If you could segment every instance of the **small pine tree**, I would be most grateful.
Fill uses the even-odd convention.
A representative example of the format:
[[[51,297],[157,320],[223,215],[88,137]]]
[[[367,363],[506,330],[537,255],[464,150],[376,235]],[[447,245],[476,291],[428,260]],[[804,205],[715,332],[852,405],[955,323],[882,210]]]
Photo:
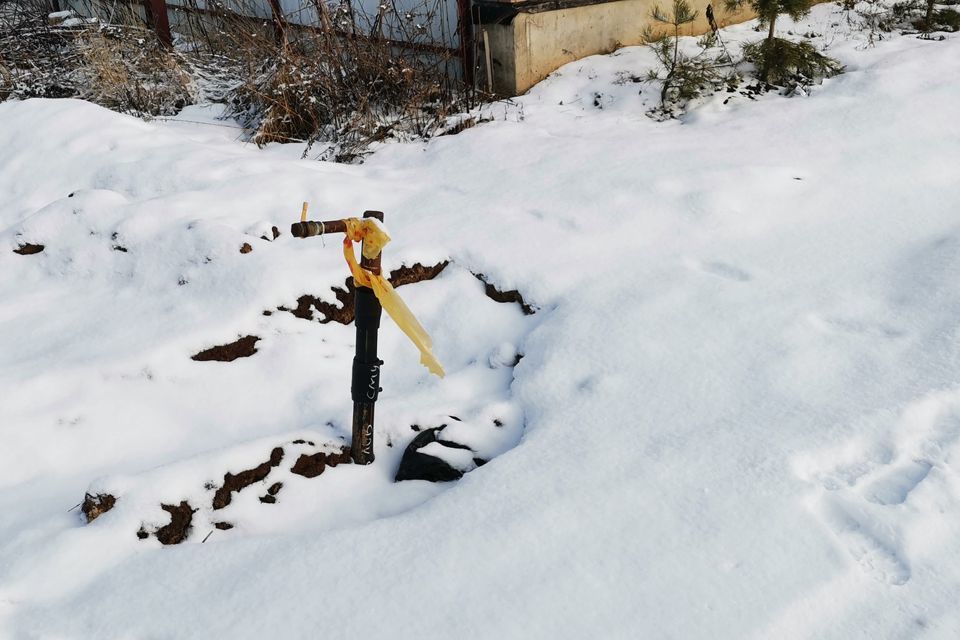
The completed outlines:
[[[768,26],[768,34],[763,47],[766,51],[774,48],[776,18],[781,14],[786,14],[795,20],[799,20],[809,12],[812,5],[812,0],[724,0],[726,7],[730,10],[739,10],[745,3],[754,11],[760,20],[761,24]],[[768,81],[771,71],[770,62],[764,62],[759,70],[762,80]]]
[[[665,103],[677,78],[678,68],[683,65],[683,59],[679,51],[679,42],[680,30],[683,25],[691,23],[696,19],[698,12],[693,9],[686,0],[673,0],[672,15],[666,15],[658,4],[651,9],[651,17],[657,23],[672,28],[672,39],[662,32],[655,32],[652,28],[648,28],[643,35],[644,39],[653,50],[661,64],[665,67],[666,71],[661,90],[661,104]]]
[[[771,42],[774,38],[776,18],[781,14],[786,14],[795,20],[799,20],[809,12],[812,5],[812,0],[725,0],[726,7],[731,10],[738,10],[746,3],[758,15],[762,25],[768,26],[768,33],[767,40]]]
[[[784,84],[792,91],[797,87],[843,72],[843,67],[839,62],[820,53],[809,42],[795,42],[775,37],[776,20],[780,14],[785,14],[798,21],[809,12],[812,0],[724,0],[726,8],[736,10],[747,4],[759,17],[761,24],[768,27],[768,34],[764,40],[744,46],[744,60],[755,63],[761,80],[766,83]]]
[[[653,21],[666,28],[667,32],[647,27],[643,34],[643,38],[655,55],[663,70],[652,69],[647,76],[649,81],[661,80],[660,105],[652,114],[661,117],[673,117],[675,108],[682,108],[683,104],[699,95],[704,90],[722,81],[722,77],[717,70],[717,62],[705,56],[705,46],[698,56],[689,56],[680,51],[679,41],[681,29],[684,25],[691,23],[697,18],[698,14],[686,0],[673,0],[670,14],[665,13],[658,4],[653,7],[651,14]]]

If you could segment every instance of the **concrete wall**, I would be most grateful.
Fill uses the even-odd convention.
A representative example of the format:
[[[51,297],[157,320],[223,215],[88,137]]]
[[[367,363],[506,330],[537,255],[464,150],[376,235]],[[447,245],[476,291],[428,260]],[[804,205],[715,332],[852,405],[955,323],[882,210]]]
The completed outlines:
[[[669,11],[670,5],[667,0],[621,0],[570,8],[529,13],[520,8],[509,24],[491,24],[477,25],[477,29],[486,29],[489,40],[494,92],[510,96],[521,94],[564,64],[591,55],[611,52],[623,46],[642,44],[643,29],[651,24],[650,13],[655,3]],[[718,0],[713,0],[715,18],[721,26],[751,19],[755,16],[747,9],[736,12],[727,12]],[[697,19],[684,30],[684,35],[698,35],[710,30],[704,12],[711,0],[691,0],[691,4],[699,13]]]

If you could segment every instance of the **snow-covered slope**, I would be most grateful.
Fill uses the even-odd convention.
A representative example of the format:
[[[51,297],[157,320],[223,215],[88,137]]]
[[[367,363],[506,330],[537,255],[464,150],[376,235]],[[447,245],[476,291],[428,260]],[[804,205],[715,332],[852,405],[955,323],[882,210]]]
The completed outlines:
[[[900,36],[866,50],[858,39],[838,38],[831,50],[849,69],[804,98],[710,99],[679,122],[655,123],[644,115],[642,85],[621,81],[650,62],[637,47],[570,64],[521,99],[523,114],[422,145],[390,145],[359,168],[298,160],[298,150],[244,147],[227,127],[137,121],[73,100],[0,103],[0,638],[955,638],[960,636],[960,125],[960,38],[935,43]],[[275,505],[241,493],[224,511],[237,526],[225,532],[200,518],[185,544],[166,547],[136,537],[137,525],[163,522],[162,501],[209,496],[204,484],[263,461],[275,445],[348,437],[352,327],[306,321],[276,309],[307,293],[330,300],[347,275],[337,240],[294,240],[287,231],[305,199],[318,219],[382,209],[394,239],[385,252],[385,268],[452,261],[438,278],[399,289],[429,331],[449,376],[437,381],[418,365],[416,351],[387,320],[381,333],[384,392],[378,405],[377,463],[367,468],[343,465],[311,480],[286,475]],[[391,482],[403,448],[421,428],[443,423],[490,461],[454,483]],[[190,355],[245,335],[259,336],[256,354],[230,362],[194,362]],[[89,487],[118,491],[117,507],[86,526],[75,506]],[[523,296],[538,312],[492,301],[470,271]],[[826,33],[843,19],[835,6],[818,6],[805,26]],[[41,254],[13,254],[22,243],[44,244]]]

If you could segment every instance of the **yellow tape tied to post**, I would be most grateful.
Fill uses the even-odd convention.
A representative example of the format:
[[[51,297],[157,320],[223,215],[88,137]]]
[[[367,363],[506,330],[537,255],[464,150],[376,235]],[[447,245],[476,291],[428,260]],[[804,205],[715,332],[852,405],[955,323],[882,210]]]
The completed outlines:
[[[432,352],[432,339],[397,293],[388,280],[381,275],[372,273],[359,265],[353,249],[353,242],[363,242],[363,255],[369,259],[374,259],[391,239],[374,218],[346,218],[346,233],[343,245],[344,256],[352,274],[356,286],[365,286],[373,290],[382,307],[419,350],[421,355],[420,362],[432,373],[442,378],[445,374],[443,367]]]

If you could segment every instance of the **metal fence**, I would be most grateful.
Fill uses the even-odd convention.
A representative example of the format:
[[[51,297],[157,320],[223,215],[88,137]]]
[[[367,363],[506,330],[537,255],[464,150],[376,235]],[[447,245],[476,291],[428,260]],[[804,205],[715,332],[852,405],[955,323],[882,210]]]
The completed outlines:
[[[51,9],[73,10],[79,15],[113,21],[120,16],[134,15],[156,32],[161,42],[171,46],[195,37],[199,33],[217,29],[217,21],[228,14],[232,20],[243,19],[260,26],[269,25],[278,41],[324,27],[333,29],[339,37],[385,41],[401,50],[440,55],[458,61],[448,72],[473,85],[477,54],[471,19],[471,0],[51,0]]]

